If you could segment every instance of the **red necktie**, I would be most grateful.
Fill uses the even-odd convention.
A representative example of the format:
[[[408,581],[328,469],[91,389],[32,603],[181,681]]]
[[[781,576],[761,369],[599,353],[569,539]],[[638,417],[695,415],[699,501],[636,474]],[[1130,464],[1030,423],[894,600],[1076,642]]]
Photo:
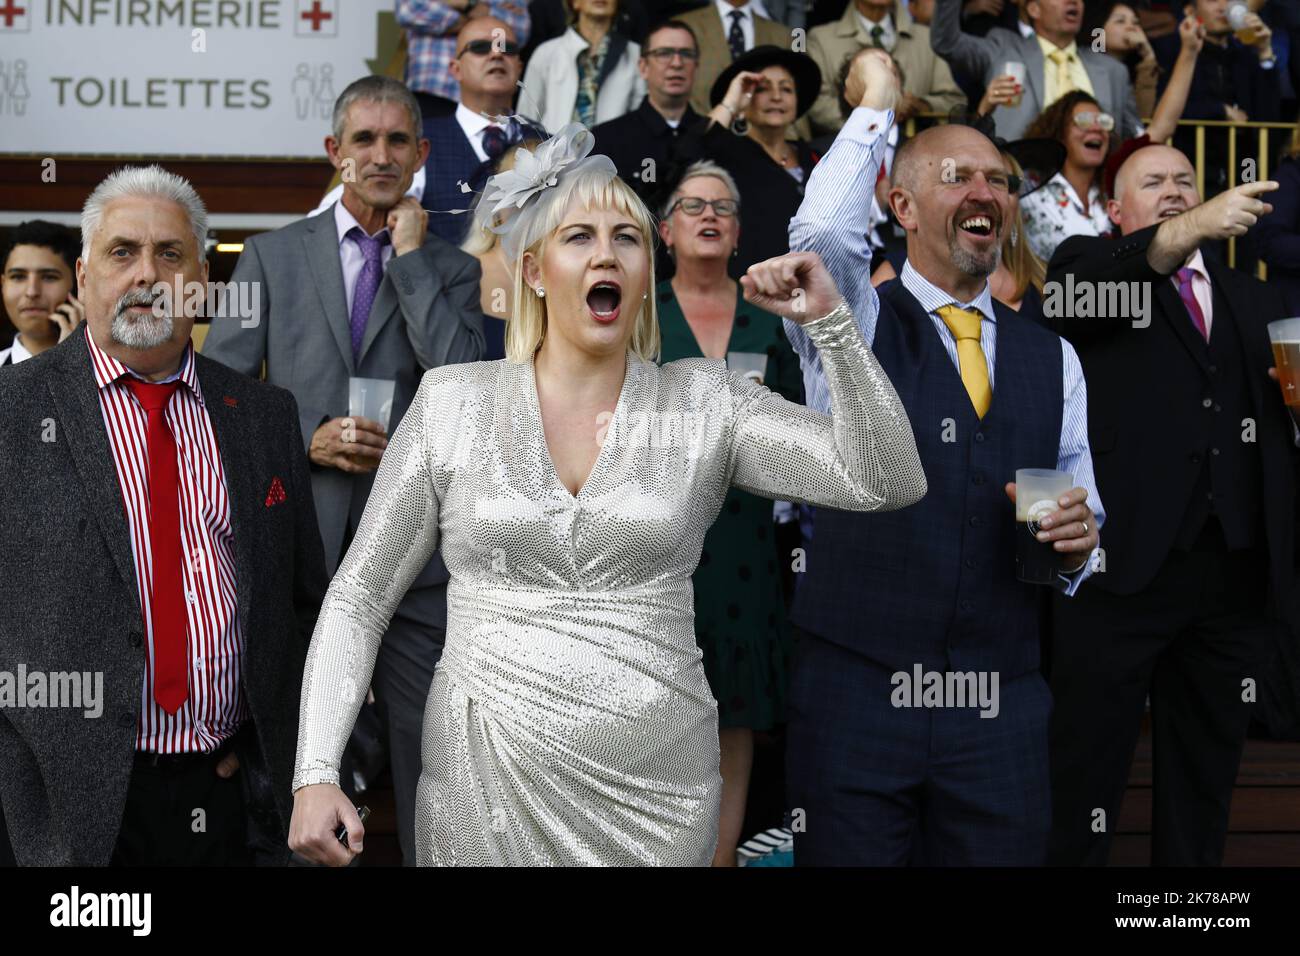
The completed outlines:
[[[179,479],[176,441],[165,419],[165,409],[180,382],[149,383],[127,377],[122,380],[148,414],[147,444],[149,465],[149,529],[152,564],[151,612],[153,635],[153,698],[169,716],[175,714],[188,695],[187,680],[187,618],[184,595],[179,507]]]

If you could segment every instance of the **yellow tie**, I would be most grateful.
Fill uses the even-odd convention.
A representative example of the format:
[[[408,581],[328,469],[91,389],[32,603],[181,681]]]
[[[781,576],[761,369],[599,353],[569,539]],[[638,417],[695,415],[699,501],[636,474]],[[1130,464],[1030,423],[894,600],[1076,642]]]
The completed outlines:
[[[988,410],[992,396],[985,354],[982,349],[980,339],[981,313],[951,305],[939,308],[937,312],[956,340],[961,378],[977,414],[981,419]]]
[[[1070,64],[1071,56],[1064,50],[1058,48],[1049,53],[1049,58],[1055,65],[1055,87],[1052,95],[1049,99],[1048,105],[1076,88]]]

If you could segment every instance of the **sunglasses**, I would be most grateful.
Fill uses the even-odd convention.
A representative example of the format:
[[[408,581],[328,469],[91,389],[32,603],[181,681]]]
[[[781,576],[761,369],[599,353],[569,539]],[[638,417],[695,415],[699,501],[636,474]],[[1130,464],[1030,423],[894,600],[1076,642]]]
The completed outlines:
[[[1088,128],[1095,125],[1108,132],[1115,128],[1115,120],[1113,116],[1105,112],[1083,111],[1073,115],[1073,123],[1080,128]]]
[[[512,41],[506,41],[499,44],[495,40],[483,39],[468,41],[458,58],[466,53],[471,53],[478,56],[485,56],[494,53],[499,53],[509,56],[517,56],[521,50],[519,44]]]
[[[661,62],[667,62],[679,56],[685,61],[695,61],[699,59],[699,54],[696,50],[688,48],[656,48],[644,52],[642,56]]]
[[[706,205],[711,206],[715,214],[720,217],[732,217],[738,214],[739,203],[731,199],[724,199],[708,201],[697,197],[682,197],[675,202],[669,212],[669,216],[679,207],[689,216],[701,215]]]

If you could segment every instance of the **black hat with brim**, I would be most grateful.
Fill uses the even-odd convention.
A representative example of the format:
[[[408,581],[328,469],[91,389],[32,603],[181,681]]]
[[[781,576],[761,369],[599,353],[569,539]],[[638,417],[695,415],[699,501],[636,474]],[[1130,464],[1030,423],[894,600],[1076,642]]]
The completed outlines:
[[[958,107],[949,112],[949,124],[969,126],[983,133],[1001,150],[1012,156],[1021,168],[1023,176],[1019,197],[1024,198],[1045,184],[1063,168],[1067,155],[1067,150],[1063,143],[1049,138],[1036,138],[1007,141],[996,135],[992,114],[977,116],[969,112],[963,107]]]
[[[802,116],[811,109],[820,91],[822,80],[819,68],[810,56],[774,45],[763,45],[754,48],[733,61],[716,79],[710,91],[710,105],[715,106],[723,100],[732,81],[737,74],[744,71],[757,72],[774,65],[784,67],[793,77],[796,88],[797,118]]]

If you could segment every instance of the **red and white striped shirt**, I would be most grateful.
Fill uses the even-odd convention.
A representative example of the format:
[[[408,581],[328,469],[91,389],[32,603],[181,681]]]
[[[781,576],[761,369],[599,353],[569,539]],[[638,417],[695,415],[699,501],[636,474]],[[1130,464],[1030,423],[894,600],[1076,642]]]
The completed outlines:
[[[168,715],[153,698],[152,562],[149,528],[147,413],[119,379],[135,373],[97,347],[89,334],[85,335],[127,519],[143,617],[146,657],[136,747],[138,751],[169,754],[211,751],[233,734],[248,714],[241,687],[242,641],[239,625],[230,505],[224,470],[196,372],[192,344],[186,347],[180,372],[171,378],[182,381],[164,413],[178,449],[180,527],[183,554],[189,556],[182,571],[188,624],[187,658],[188,696],[175,715]]]

